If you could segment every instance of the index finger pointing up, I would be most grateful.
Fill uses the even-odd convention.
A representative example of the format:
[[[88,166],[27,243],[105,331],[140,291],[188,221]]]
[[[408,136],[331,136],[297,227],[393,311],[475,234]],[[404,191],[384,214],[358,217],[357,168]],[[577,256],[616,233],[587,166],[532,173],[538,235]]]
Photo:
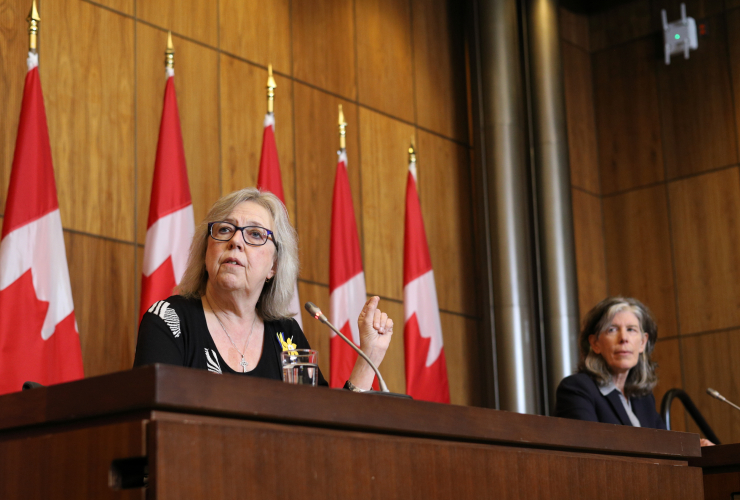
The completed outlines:
[[[377,295],[368,299],[361,313],[360,318],[363,323],[369,326],[372,326],[374,316],[380,299]]]

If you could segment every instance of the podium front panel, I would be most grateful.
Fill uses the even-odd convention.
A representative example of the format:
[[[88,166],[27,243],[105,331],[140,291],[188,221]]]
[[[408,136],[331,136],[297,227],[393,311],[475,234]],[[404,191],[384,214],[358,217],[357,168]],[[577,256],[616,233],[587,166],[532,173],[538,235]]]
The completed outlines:
[[[310,500],[317,499],[464,498],[545,498],[565,500],[603,498],[702,499],[702,471],[675,460],[623,458],[606,455],[574,453],[346,431],[207,417],[202,418],[157,412],[149,426],[149,461],[153,479],[149,486],[157,500],[216,498],[222,499],[269,498]]]

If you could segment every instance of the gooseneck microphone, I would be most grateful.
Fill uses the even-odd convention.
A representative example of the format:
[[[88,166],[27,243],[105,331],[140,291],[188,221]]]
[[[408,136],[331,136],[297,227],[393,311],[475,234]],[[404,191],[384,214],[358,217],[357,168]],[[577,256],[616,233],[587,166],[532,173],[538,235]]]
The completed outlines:
[[[394,393],[389,391],[385,382],[376,365],[370,360],[368,356],[351,341],[344,336],[326,317],[316,305],[311,302],[306,302],[304,307],[313,317],[326,325],[363,358],[371,367],[378,378],[381,391],[367,390],[369,391],[362,391],[366,394],[380,394],[388,396],[393,396],[402,398],[413,399],[410,395]]]
[[[733,403],[728,400],[717,391],[711,388],[707,388],[706,392],[711,396],[717,399],[726,403],[736,409],[740,410],[740,406],[737,405]]]
[[[381,392],[388,393],[390,392],[376,365],[371,361],[367,355],[352,342],[343,335],[326,317],[316,305],[311,302],[306,302],[304,307],[313,317],[326,325],[338,335],[349,345],[371,366],[378,378]]]

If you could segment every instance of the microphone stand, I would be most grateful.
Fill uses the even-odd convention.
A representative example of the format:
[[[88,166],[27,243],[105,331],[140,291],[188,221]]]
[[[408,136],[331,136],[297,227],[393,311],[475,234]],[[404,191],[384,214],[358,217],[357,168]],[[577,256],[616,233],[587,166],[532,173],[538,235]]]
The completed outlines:
[[[377,367],[369,358],[366,354],[336,328],[326,317],[316,305],[311,302],[306,302],[304,307],[313,317],[329,327],[333,331],[345,342],[363,358],[373,370],[378,378],[381,391],[368,390],[361,392],[367,394],[377,394],[398,397],[402,398],[413,399],[410,395],[395,393],[389,391],[385,382]]]

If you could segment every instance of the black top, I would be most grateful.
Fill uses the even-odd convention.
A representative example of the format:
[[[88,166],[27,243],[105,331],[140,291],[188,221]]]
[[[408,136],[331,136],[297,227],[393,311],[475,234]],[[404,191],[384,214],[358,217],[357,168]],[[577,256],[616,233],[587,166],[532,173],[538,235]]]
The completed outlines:
[[[134,363],[134,367],[157,363],[161,363],[207,370],[216,373],[226,373],[282,380],[282,368],[279,354],[284,350],[281,341],[293,344],[296,349],[309,349],[310,345],[296,321],[292,318],[264,322],[264,341],[261,356],[253,370],[245,373],[232,370],[221,356],[209,332],[201,299],[187,299],[181,296],[172,296],[165,300],[156,302],[143,316],[139,330]],[[318,385],[329,386],[319,369]]]
[[[581,420],[615,424],[632,425],[622,402],[621,402],[617,388],[606,396],[602,395],[596,382],[586,373],[577,373],[562,380],[557,390],[556,397],[555,416]],[[655,408],[655,399],[652,393],[645,396],[630,398],[632,410],[643,428],[666,429],[665,424]]]

